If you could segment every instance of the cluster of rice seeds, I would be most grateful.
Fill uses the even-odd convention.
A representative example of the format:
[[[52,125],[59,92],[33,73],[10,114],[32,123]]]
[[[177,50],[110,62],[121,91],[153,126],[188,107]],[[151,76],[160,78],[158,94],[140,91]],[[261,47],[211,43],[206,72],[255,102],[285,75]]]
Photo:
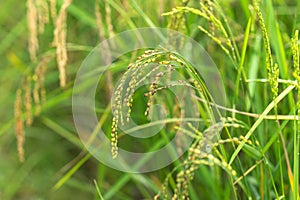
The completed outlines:
[[[187,124],[190,129],[198,136],[203,139],[203,133],[202,133],[197,129],[190,123]]]
[[[175,187],[173,195],[171,199],[174,200],[180,199],[185,200],[183,199],[188,199],[188,193],[189,183],[192,179],[194,175],[194,169],[191,167],[186,168],[188,169],[184,169],[184,170],[179,172],[176,177],[176,187]]]
[[[249,145],[253,145],[252,141],[247,139],[243,136],[239,136],[241,137],[235,137],[226,139],[222,139],[217,142],[218,143],[215,143],[213,147],[215,148],[216,147],[220,145],[222,145],[226,143],[230,143],[234,142],[234,143],[238,144],[242,143],[242,141]]]
[[[24,77],[22,84],[22,87],[19,88],[16,93],[15,105],[14,109],[15,115],[15,128],[17,139],[18,148],[19,156],[20,161],[24,162],[24,152],[23,148],[24,140],[24,120],[26,125],[27,126],[31,126],[33,122],[33,117],[40,115],[41,109],[44,104],[46,100],[46,91],[44,85],[44,80],[47,67],[47,64],[50,58],[45,56],[35,69],[33,76],[30,74]],[[24,118],[22,117],[24,112]],[[34,102],[34,107],[32,106]],[[33,114],[33,109],[35,111]]]
[[[294,73],[293,72],[294,77],[298,80],[299,83],[300,77],[299,60],[299,52],[298,39],[299,31],[297,30],[296,29],[294,37],[292,39],[292,51],[293,57]]]
[[[122,94],[122,90],[126,80],[127,75],[129,72],[130,71],[126,71],[123,77],[121,78],[120,83],[117,87],[114,94],[115,96],[115,101],[112,106],[113,114],[111,136],[111,148],[112,158],[114,159],[117,157],[118,153],[118,149],[117,145],[118,141],[118,128],[119,118],[121,118],[122,120],[122,125],[124,122],[123,123],[123,118],[121,110],[122,106],[121,104]]]
[[[129,70],[132,70],[131,77],[129,84],[129,86],[126,90],[125,98],[124,99],[123,104],[126,105],[127,105],[128,109],[127,115],[126,117],[128,122],[130,117],[133,99],[133,95],[136,88],[138,86],[144,81],[148,78],[149,78],[151,74],[156,72],[159,68],[161,66],[157,66],[152,69],[145,75],[143,75],[143,70],[141,70],[144,65],[151,62],[155,62],[159,57],[159,55],[154,57],[150,56],[148,58],[149,51],[146,51],[146,53],[139,57],[138,60],[143,60],[140,64],[139,62],[131,66],[130,66]]]
[[[279,69],[277,64],[273,64],[273,62],[270,45],[268,34],[266,28],[262,14],[259,7],[258,2],[257,0],[254,1],[254,6],[259,22],[260,27],[262,32],[263,38],[264,46],[266,53],[266,68],[268,72],[268,78],[270,82],[271,88],[271,90],[273,94],[273,101],[278,95],[278,83],[279,73]],[[275,111],[277,106],[276,102],[275,101]]]
[[[237,174],[235,170],[225,161],[220,156],[220,159],[216,157],[201,150],[204,145],[204,135],[198,130],[189,123],[188,122],[188,126],[192,129],[192,131],[199,136],[197,140],[191,146],[188,151],[188,158],[184,161],[183,165],[183,169],[179,171],[176,177],[176,185],[171,198],[169,197],[168,190],[168,183],[171,173],[168,176],[165,180],[164,184],[162,185],[162,189],[159,194],[154,197],[155,200],[160,198],[165,199],[189,199],[188,189],[191,181],[193,180],[195,171],[202,165],[213,166],[217,165],[223,169],[229,174],[235,177]],[[239,138],[234,138],[231,140],[241,142],[241,140],[246,142],[246,143],[252,145],[251,141],[248,140],[242,136]],[[220,141],[220,143],[216,143],[213,147],[217,147],[216,146],[230,141],[226,140]]]
[[[213,12],[214,14],[213,2],[210,0],[200,0],[200,4],[206,6],[212,14]],[[209,32],[213,37],[215,34],[215,26],[211,21],[209,24]],[[202,7],[200,8],[202,12],[206,12],[205,11]]]
[[[245,128],[245,126],[243,122],[236,119],[237,118],[228,117],[227,118],[223,118],[222,120],[224,123],[224,127],[228,127],[239,128]]]
[[[215,166],[219,166],[220,167],[229,174],[234,177],[238,176],[237,175],[236,171],[225,161],[217,158],[210,154],[201,154],[201,158],[197,157],[194,159],[189,161],[185,161],[183,170],[179,171],[176,177],[176,185],[171,198],[169,197],[168,192],[168,183],[169,175],[166,179],[159,194],[158,194],[153,198],[156,199],[160,199],[158,198],[167,199],[189,199],[188,189],[190,183],[193,179],[195,171],[202,165],[211,166],[211,167]]]
[[[115,159],[117,157],[118,153],[118,144],[117,146],[118,142],[118,117],[115,116],[118,116],[118,110],[116,110],[114,116],[112,120],[112,124],[111,139],[111,148],[112,158]]]
[[[201,26],[198,26],[198,28],[214,41],[218,44],[225,53],[233,59],[231,60],[236,60],[235,48],[230,38],[228,33],[222,23],[216,16],[214,10],[214,2],[209,0],[205,0],[204,2],[200,2],[200,8],[201,10],[193,8],[187,7],[179,7],[181,6],[171,9],[173,10],[162,15],[167,16],[171,15],[171,17],[184,13],[191,13],[199,16],[205,19],[209,22],[209,30],[207,30]],[[222,35],[223,35],[222,38],[225,38],[225,43],[216,36],[217,32]]]
[[[56,0],[49,0],[50,8],[49,7],[51,15],[53,23],[54,21],[55,23],[57,16],[57,15],[56,11],[57,13],[56,8]]]
[[[176,182],[176,187],[172,199],[178,199],[180,196],[180,199],[188,199],[188,189],[190,181],[192,181],[194,176],[194,172],[197,170],[200,165],[205,165],[212,166],[217,165],[223,168],[225,171],[233,176],[237,175],[236,171],[225,161],[220,156],[220,159],[212,155],[207,153],[202,150],[205,144],[204,140],[205,136],[203,132],[203,134],[189,123],[189,127],[201,138],[197,140],[193,144],[189,149],[188,154],[188,158],[184,162],[184,170],[180,171],[177,175]],[[243,135],[238,138],[235,137],[231,139],[220,140],[211,147],[214,149],[219,145],[229,142],[235,142],[239,144],[243,141],[248,144],[253,145],[251,141],[246,139]]]
[[[173,13],[175,14],[171,15],[171,18],[168,25],[168,28],[172,30],[178,31],[184,33],[186,32],[186,26],[185,24],[186,20],[184,14],[185,13],[181,13],[177,12],[179,13]],[[183,43],[184,41],[182,37],[180,41],[179,41],[175,39],[174,35],[171,33],[169,33],[168,38],[168,44],[172,46],[176,47],[180,49],[185,44]],[[186,6],[188,4],[188,0],[183,0],[181,4],[182,6]],[[162,16],[164,16],[167,14],[163,13]]]
[[[26,118],[26,125],[29,126],[31,125],[33,120],[32,107],[32,95],[31,97],[32,90],[31,86],[32,84],[32,80],[31,76],[28,75],[25,80],[24,85],[23,83],[24,97],[24,103]]]
[[[298,119],[297,122],[297,132],[294,133],[294,137],[295,143],[294,141],[294,146],[297,150],[296,151],[298,152],[298,156],[299,158],[299,146],[300,128],[300,85],[300,71],[299,66],[300,68],[299,59],[299,50],[298,39],[299,31],[297,30],[296,29],[294,37],[292,39],[292,48],[294,71],[294,77],[296,78],[297,82],[297,105],[296,103]],[[297,182],[297,178],[299,178],[299,173],[295,175],[295,180],[294,188],[297,188],[297,185],[299,185]],[[299,168],[295,163],[294,165],[294,174]],[[294,158],[295,162],[297,162],[297,160],[298,159]]]
[[[198,159],[197,156],[191,149],[196,148],[200,148],[203,144],[203,140],[199,140],[198,142],[194,143],[188,152],[188,160],[187,158],[184,162],[184,169],[180,172],[177,174],[176,183],[176,187],[174,191],[174,194],[172,199],[177,199],[178,197],[182,197],[182,199],[188,199],[188,189],[190,181],[192,181],[194,177],[194,173],[197,168],[197,166],[193,161],[197,160]]]
[[[66,41],[66,36],[67,38],[66,30],[67,10],[68,6],[71,4],[72,0],[65,0],[61,7],[56,20],[55,22],[54,39],[53,44],[56,48],[57,63],[59,72],[59,76],[60,84],[61,87],[65,87],[66,83],[66,68],[68,57],[67,58]]]
[[[175,69],[173,67],[172,69],[170,65],[166,65],[167,69],[167,71],[161,71],[155,74],[154,79],[151,83],[150,85],[148,94],[144,95],[148,97],[147,107],[146,108],[145,115],[148,115],[150,110],[150,107],[153,103],[154,99],[154,95],[160,90],[162,90],[170,86],[171,85],[169,85],[162,87],[158,88],[159,84],[159,83],[163,77],[164,76],[169,72],[170,72]],[[163,64],[162,66],[164,66]]]
[[[176,168],[172,170],[173,171],[169,173],[165,179],[163,185],[162,183],[161,189],[158,194],[155,195],[153,199],[156,200],[162,199],[165,200],[170,199],[169,194],[168,188],[169,184],[168,184],[170,179],[174,172],[175,172]]]
[[[139,57],[138,56],[137,62],[129,67],[129,70],[132,70],[130,79],[129,84],[129,85],[126,90],[126,93],[124,98],[123,105],[127,106],[127,116],[126,114],[127,123],[130,119],[131,109],[132,109],[133,95],[135,90],[139,85],[153,74],[155,74],[157,70],[158,71],[161,66],[159,65],[152,68],[148,73],[144,75],[144,71],[142,70],[145,65],[152,63],[157,63],[159,59],[162,55],[158,50],[146,50],[144,54]],[[156,78],[157,80],[152,81],[150,86],[149,99],[154,100],[150,97],[154,95],[154,91],[157,87],[159,81],[158,78]],[[156,76],[159,77],[160,72],[158,72]]]
[[[193,179],[195,170],[197,169],[197,164],[193,162],[195,161],[203,158],[203,156],[207,155],[206,153],[199,155],[192,150],[197,149],[201,149],[204,144],[204,137],[202,133],[194,127],[193,127],[191,123],[188,123],[189,128],[193,131],[199,136],[197,140],[191,146],[188,151],[188,158],[185,160],[183,165],[184,169],[177,174],[176,181],[176,188],[174,189],[174,193],[172,199],[178,199],[180,196],[180,199],[188,199],[188,192],[189,184]]]
[[[15,127],[16,136],[17,142],[17,146],[18,154],[20,162],[24,162],[24,147],[23,149],[25,135],[24,132],[24,125],[22,117],[22,112],[23,108],[22,101],[22,90],[20,89],[19,88],[16,92],[16,98],[14,108]]]
[[[127,106],[128,109],[126,117],[126,118],[127,123],[130,119],[130,115],[132,110],[132,107],[133,97],[132,97],[136,87],[137,87],[137,83],[141,76],[142,76],[142,71],[138,69],[140,68],[137,66],[130,69],[134,72],[132,72],[128,87],[127,86],[125,97],[123,101],[123,105]],[[123,117],[121,117],[121,124],[124,125]]]
[[[128,70],[125,72],[116,88],[114,93],[115,97],[114,99],[115,101],[112,106],[113,114],[112,124],[111,141],[111,147],[112,157],[116,158],[118,154],[118,146],[117,148],[118,140],[118,123],[124,125],[125,121],[124,119],[126,116],[126,121],[127,123],[130,119],[131,112],[132,108],[133,96],[135,89],[146,80],[150,78],[150,82],[149,91],[143,95],[148,98],[147,106],[145,111],[145,115],[149,115],[150,108],[154,100],[154,96],[157,92],[171,87],[178,86],[178,84],[187,85],[192,88],[195,88],[185,81],[179,80],[176,82],[172,82],[165,85],[159,87],[159,83],[163,81],[163,77],[171,76],[172,71],[175,70],[175,63],[179,64],[179,66],[184,67],[185,65],[183,61],[175,55],[171,53],[167,53],[163,51],[157,50],[148,50],[143,54],[137,58],[136,62],[132,63],[128,66]],[[153,63],[158,64],[152,67],[147,71],[143,70],[147,65]],[[123,115],[124,107],[127,112],[125,117]],[[183,110],[180,115],[184,114]]]
[[[67,64],[66,36],[66,17],[67,13],[66,11],[67,7],[71,4],[72,0],[65,0],[58,14],[57,15],[56,8],[56,0],[49,0],[49,2],[42,0],[27,0],[27,21],[29,34],[28,43],[28,48],[31,60],[34,61],[37,59],[37,53],[39,46],[38,35],[44,32],[44,28],[47,23],[49,23],[49,13],[51,13],[52,20],[55,26],[54,33],[54,40],[52,45],[56,47],[57,63],[59,72],[60,86],[63,87],[66,85],[66,72],[65,68]]]
[[[194,163],[196,167],[193,169],[196,170],[199,166],[199,165],[204,163],[200,162],[205,159],[207,159],[208,163],[209,166],[213,166],[215,165],[219,166],[226,171],[226,172],[235,177],[237,174],[235,170],[225,161],[216,157],[211,154],[202,154],[202,158],[197,160],[192,161],[193,165]]]
[[[33,61],[36,60],[37,53],[38,47],[39,49],[38,38],[38,30],[37,22],[38,24],[37,9],[34,0],[27,0],[27,22],[29,33],[28,44],[28,48],[31,60]]]
[[[49,60],[50,59],[46,58],[36,67],[33,77],[34,85],[33,94],[33,98],[35,105],[35,115],[38,116],[39,116],[41,111],[41,107],[45,104],[46,98],[46,91],[44,87],[44,80],[47,67],[47,63]]]
[[[209,37],[218,45],[219,45],[222,50],[229,56],[230,56],[230,52],[227,47],[224,46],[222,41],[213,35],[208,31],[206,29],[199,25],[198,28],[203,32]]]
[[[40,34],[44,32],[44,29],[45,25],[49,23],[49,13],[50,9],[48,4],[47,1],[41,0],[27,0],[27,21],[29,34],[28,43],[28,48],[31,60],[35,61],[37,57],[37,52],[39,47],[38,36]],[[54,0],[50,1],[53,3],[53,1],[56,2]]]
[[[126,86],[126,81],[128,77],[130,74],[136,77],[134,74],[138,73],[138,64],[134,63],[130,63],[132,64],[129,64],[128,69],[121,78],[121,79],[114,93],[115,97],[115,101],[112,106],[113,114],[112,124],[111,137],[111,148],[112,158],[114,159],[117,157],[118,153],[118,126],[119,120],[122,125],[124,125],[124,119],[122,110],[123,104],[124,103],[128,106],[127,116],[130,115],[132,104],[132,99],[129,94],[134,90],[136,82],[136,79],[131,77],[129,84],[126,89],[126,93],[124,99],[122,94]]]
[[[147,78],[154,72],[160,68],[155,66],[146,76],[143,76],[143,70],[141,70],[144,66],[148,64],[157,62],[163,53],[157,50],[147,50],[144,54],[138,57],[136,62],[129,64],[128,69],[124,74],[121,79],[119,84],[116,88],[114,95],[115,95],[115,101],[112,106],[113,112],[112,128],[111,135],[111,144],[112,148],[111,151],[113,159],[117,158],[118,152],[118,146],[117,148],[118,140],[118,126],[119,120],[122,125],[124,125],[123,106],[127,107],[126,121],[129,121],[132,108],[133,96],[135,90],[138,85]],[[130,75],[130,79],[128,85],[125,83]],[[124,91],[126,91],[124,96],[123,93]]]
[[[177,171],[179,167],[183,167],[181,166],[178,166],[173,169],[172,172],[169,173],[165,179],[163,185],[162,183],[161,189],[158,194],[154,196],[154,200],[163,199],[163,200],[176,199],[188,199],[188,192],[187,194],[188,187],[188,183],[186,178],[190,177],[192,181],[193,176],[194,168],[191,168],[185,173],[187,166],[191,164],[192,163],[189,163],[185,162],[183,168],[185,169],[179,171],[176,176],[176,188],[174,189],[172,197],[169,196],[170,192],[168,191],[169,185],[169,181],[173,174]],[[203,163],[205,163],[206,162],[204,160]],[[206,163],[207,165],[208,163],[208,162]]]
[[[41,0],[36,0],[36,4],[38,12],[37,13],[38,25],[38,29],[41,34],[42,32],[43,34],[44,30],[45,25],[49,23],[49,7],[47,1]]]
[[[202,26],[199,26],[200,30],[204,31],[204,34],[205,33],[219,45],[224,51],[228,55],[233,57],[233,60],[236,60],[235,50],[231,40],[229,37],[229,35],[224,27],[222,22],[216,17],[213,7],[214,7],[214,5],[213,1],[211,1],[207,0],[210,2],[208,3],[200,3],[201,8],[203,11],[208,17],[208,21],[210,24],[209,31],[205,31],[206,30],[200,27]],[[217,30],[222,34],[225,39],[225,45],[224,45],[222,41],[218,39],[215,35],[216,35],[216,30]],[[226,51],[227,47],[228,48],[231,50],[231,54],[229,54],[229,50]],[[225,19],[224,19],[225,21],[227,20]],[[213,29],[213,31],[210,30]]]
[[[294,70],[293,75],[297,81],[297,87],[298,91],[297,98],[297,106],[298,112],[297,114],[299,119],[300,117],[300,77],[299,60],[299,53],[298,38],[299,32],[297,29],[294,36],[292,39],[292,50],[293,60]],[[300,127],[300,122],[298,119],[298,127]]]
[[[16,94],[15,104],[14,108],[15,128],[17,143],[17,148],[20,162],[24,162],[24,147],[23,149],[25,139],[24,128],[23,111],[25,114],[25,120],[26,126],[30,126],[31,125],[33,121],[32,104],[32,79],[30,75],[27,75],[23,81],[22,88],[17,89]]]

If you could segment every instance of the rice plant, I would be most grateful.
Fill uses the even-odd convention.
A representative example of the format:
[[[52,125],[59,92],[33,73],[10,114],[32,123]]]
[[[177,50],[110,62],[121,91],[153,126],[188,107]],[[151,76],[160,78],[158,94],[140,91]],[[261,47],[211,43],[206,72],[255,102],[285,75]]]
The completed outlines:
[[[2,101],[0,135],[2,163],[0,161],[0,199],[66,199],[71,197],[75,199],[264,199],[299,199],[300,190],[299,181],[300,86],[299,51],[300,3],[296,1],[248,0],[244,1],[192,0],[161,1],[123,0],[95,0],[89,3],[75,0],[28,0],[22,3],[13,0],[0,2],[3,12],[0,16],[2,26],[0,47],[2,66],[0,103]],[[177,31],[193,39],[203,46],[216,65],[221,76],[226,93],[226,102],[222,106],[208,88],[209,82],[203,80],[202,74],[196,71],[187,58],[173,51],[160,47],[129,52],[114,60],[110,54],[103,54],[100,59],[107,65],[112,63],[99,81],[95,96],[95,111],[99,126],[110,140],[110,153],[107,159],[116,160],[121,159],[120,149],[140,152],[144,150],[157,151],[175,138],[176,148],[167,149],[171,155],[181,155],[174,162],[160,169],[147,173],[135,174],[117,171],[99,162],[82,142],[74,125],[72,113],[72,93],[76,75],[82,62],[98,43],[126,31],[146,26],[166,28]],[[177,40],[175,35],[170,34],[164,38],[170,46],[184,47],[184,40]],[[159,130],[158,134],[148,139],[131,137],[142,135],[146,130]],[[186,138],[191,138],[191,144],[186,151],[183,147]],[[138,168],[147,158],[139,163],[129,163],[132,169]],[[103,50],[108,51],[111,46],[106,46]],[[109,44],[113,46],[127,44]],[[99,71],[105,66],[99,66]]]

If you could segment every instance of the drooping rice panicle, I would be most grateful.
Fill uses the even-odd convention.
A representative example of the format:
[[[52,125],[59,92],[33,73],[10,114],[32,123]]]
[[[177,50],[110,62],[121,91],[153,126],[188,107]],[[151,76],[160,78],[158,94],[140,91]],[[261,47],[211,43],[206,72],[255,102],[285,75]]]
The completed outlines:
[[[59,72],[59,76],[60,84],[61,87],[65,87],[66,83],[66,67],[68,59],[66,44],[67,35],[66,30],[67,10],[68,6],[72,3],[72,0],[65,0],[61,7],[56,19],[55,24],[54,36],[54,40],[53,44],[56,48],[57,63]]]
[[[22,117],[23,109],[22,94],[22,90],[20,89],[19,88],[16,92],[16,96],[14,108],[15,127],[15,130],[17,142],[17,147],[19,159],[20,162],[24,162],[25,158],[24,153],[24,142],[25,138],[24,127],[24,123]]]

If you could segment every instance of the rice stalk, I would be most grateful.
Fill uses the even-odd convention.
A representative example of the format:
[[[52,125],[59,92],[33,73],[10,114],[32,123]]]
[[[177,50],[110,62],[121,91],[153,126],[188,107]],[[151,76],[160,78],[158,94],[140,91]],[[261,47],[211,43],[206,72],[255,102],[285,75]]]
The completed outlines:
[[[111,16],[112,18],[111,9],[109,3],[108,4],[107,0],[105,0],[105,20],[107,25],[108,31],[108,37],[112,37],[114,36],[114,32],[112,22]]]
[[[210,0],[200,0],[200,5],[203,5],[208,8],[209,11],[214,14],[213,2]],[[209,24],[209,32],[213,37],[215,34],[215,26],[211,21]],[[202,9],[202,12],[204,12],[204,9],[202,7],[199,9]]]
[[[61,7],[55,22],[54,36],[54,40],[53,44],[56,48],[56,52],[57,62],[59,73],[60,86],[65,88],[66,82],[66,67],[68,59],[66,45],[66,36],[67,38],[66,31],[67,10],[68,6],[72,3],[72,0],[65,0]]]
[[[198,26],[199,29],[209,37],[217,44],[218,44],[225,53],[229,56],[230,56],[230,51],[222,44],[223,42],[216,37],[207,30],[201,26]]]
[[[111,138],[111,149],[113,158],[117,158],[118,152],[117,144],[118,142],[118,123],[124,125],[125,121],[124,118],[126,117],[126,122],[129,121],[132,108],[134,91],[141,85],[143,81],[150,80],[148,91],[143,95],[149,99],[146,105],[145,116],[149,115],[151,105],[154,103],[155,94],[159,91],[175,86],[182,85],[186,85],[184,80],[177,80],[176,83],[169,83],[168,76],[173,70],[184,71],[194,80],[192,88],[198,91],[200,96],[205,99],[209,98],[203,82],[201,82],[201,78],[197,76],[197,72],[193,71],[193,68],[190,67],[185,60],[175,53],[159,49],[161,50],[147,50],[140,56],[137,59],[134,63],[129,64],[127,71],[125,72],[116,88],[114,95],[114,101],[112,105],[113,114]],[[208,105],[204,108],[212,115]],[[185,114],[184,108],[181,108],[181,115]],[[126,116],[122,116],[125,108]],[[170,84],[164,85],[165,81]],[[164,86],[159,86],[160,83]]]
[[[257,0],[254,0],[254,8],[256,12],[256,14],[258,18],[259,23],[262,33],[264,45],[264,48],[266,52],[266,68],[268,73],[268,77],[270,81],[271,89],[271,90],[273,94],[273,100],[275,100],[278,95],[278,88],[279,70],[278,65],[273,63],[272,55],[271,50],[270,43],[268,35],[264,21],[262,14],[260,10],[259,4]],[[275,112],[277,109],[277,102],[275,102]]]
[[[104,32],[104,24],[102,23],[102,19],[103,17],[100,11],[100,0],[96,0],[95,3],[95,7],[94,11],[96,19],[96,22],[98,30],[99,37],[102,42],[106,39]],[[106,0],[105,5],[106,17],[105,17],[108,28],[109,37],[113,37],[114,33],[113,31],[113,27],[111,21],[111,10],[109,5],[107,1]],[[106,80],[105,78],[108,96],[108,99],[110,99],[112,95],[113,87],[112,74],[110,71],[106,71],[105,74]],[[112,61],[108,44],[109,43],[105,42],[103,44],[103,52],[101,55],[105,65],[109,65]],[[110,44],[113,45],[115,44]]]
[[[105,40],[105,37],[103,29],[104,27],[102,21],[102,15],[100,11],[100,0],[96,0],[95,3],[95,7],[94,11],[96,19],[96,22],[98,30],[99,37],[101,40]]]
[[[235,180],[234,185],[236,185],[238,183],[251,172],[264,160],[262,159],[258,161],[256,161],[256,163],[243,173],[240,177]]]
[[[130,115],[132,104],[132,100],[133,102],[132,96],[137,85],[140,76],[142,71],[139,69],[146,64],[156,61],[155,55],[159,52],[155,51],[146,51],[144,54],[137,58],[137,60],[135,63],[129,64],[128,69],[124,74],[121,79],[119,85],[116,86],[115,94],[115,101],[112,106],[113,114],[112,126],[111,137],[111,146],[112,158],[116,158],[118,154],[118,146],[117,148],[118,140],[118,125],[119,121],[124,126],[124,118],[122,110],[124,104],[127,108],[127,114],[126,116],[128,120]],[[131,76],[128,85],[126,85],[126,81],[129,75]],[[123,93],[125,90],[125,95],[123,98]]]
[[[237,120],[230,117],[223,119],[221,123],[215,125],[208,128],[202,132],[194,127],[189,122],[188,127],[192,130],[190,131],[182,128],[178,128],[185,134],[187,134],[196,139],[195,141],[189,149],[187,158],[182,165],[183,169],[178,171],[176,178],[176,183],[175,187],[173,191],[172,197],[170,197],[168,190],[168,180],[175,171],[171,172],[165,180],[161,190],[153,199],[189,199],[189,186],[191,181],[193,180],[195,171],[202,165],[214,166],[218,166],[225,170],[229,175],[236,178],[237,173],[225,160],[217,149],[217,147],[226,143],[234,143],[238,144],[245,143],[251,146],[257,145],[257,143],[254,144],[248,139],[243,136],[238,137],[234,137],[226,139],[221,139],[211,145],[212,151],[213,149],[217,156],[204,152],[208,141],[204,138],[208,138],[212,139],[213,135],[218,133],[221,129],[214,127],[220,125],[228,127],[240,128],[244,128],[240,121]],[[255,168],[251,167],[244,175],[246,175]],[[244,176],[237,178],[235,184],[240,181]],[[176,171],[179,167],[178,165]]]
[[[296,129],[294,132],[294,175],[293,180],[294,182],[292,186],[293,194],[294,199],[299,199],[299,195],[298,191],[299,185],[299,150],[300,130],[300,119],[299,121],[300,113],[300,74],[299,53],[299,46],[298,42],[299,32],[297,29],[294,36],[292,39],[292,48],[293,62],[294,70],[293,74],[295,78],[297,81],[297,104],[296,102],[297,113],[298,119],[296,123]]]
[[[185,18],[184,13],[176,12],[178,13],[175,13],[171,14],[171,18],[169,22],[168,27],[170,29],[184,33],[186,32],[186,27],[185,22],[186,22]],[[168,38],[168,44],[172,46],[176,46],[180,48],[182,47],[183,43],[183,39],[178,41],[179,40],[174,39],[174,35],[171,33],[169,33]],[[181,4],[182,6],[186,6],[187,5],[189,0],[182,0]],[[169,14],[163,13],[162,16],[168,15]]]
[[[197,27],[203,32],[221,47],[222,50],[230,57],[232,61],[236,61],[235,49],[230,38],[229,39],[229,35],[227,32],[220,19],[216,16],[213,8],[214,4],[213,2],[209,1],[209,3],[200,3],[200,8],[201,10],[189,7],[183,6],[178,6],[174,8],[169,12],[163,13],[163,16],[171,16],[171,21],[174,21],[174,17],[177,16],[181,16],[185,13],[189,13],[197,15],[203,18],[208,22],[209,22],[209,30],[207,30],[201,26]],[[216,35],[218,30],[218,33],[222,35],[222,40],[218,39],[219,36]]]
[[[221,167],[225,172],[234,177],[238,176],[237,175],[237,172],[226,162],[210,154],[206,154],[202,153],[201,154],[200,158],[198,154],[194,154],[189,160],[187,160],[183,163],[183,169],[178,172],[176,176],[176,184],[171,197],[170,198],[170,193],[168,191],[169,185],[168,183],[171,176],[178,168],[182,166],[177,166],[168,176],[165,180],[161,188],[162,188],[160,192],[156,195],[154,196],[154,200],[161,199],[167,200],[170,199],[174,200],[179,199],[190,199],[188,191],[190,183],[193,180],[195,171],[199,169],[200,166],[205,165],[210,167],[217,166]],[[192,146],[189,150],[189,155],[193,154],[193,148]]]

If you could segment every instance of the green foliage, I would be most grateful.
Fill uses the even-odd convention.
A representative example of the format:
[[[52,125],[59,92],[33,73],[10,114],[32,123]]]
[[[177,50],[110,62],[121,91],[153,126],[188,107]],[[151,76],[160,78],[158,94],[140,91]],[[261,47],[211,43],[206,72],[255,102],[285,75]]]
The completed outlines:
[[[121,0],[96,0],[89,4],[84,1],[46,0],[48,17],[42,19],[41,13],[46,13],[45,4],[38,4],[43,11],[36,10],[36,19],[27,13],[32,2],[42,2],[28,0],[28,4],[13,0],[1,2],[0,22],[2,26],[0,30],[1,87],[0,138],[0,157],[0,199],[105,199],[299,199],[300,78],[299,57],[299,14],[288,6],[300,7],[300,2],[265,0],[261,2],[203,0],[199,1]],[[134,174],[119,172],[100,163],[87,152],[76,132],[72,116],[72,88],[76,73],[82,61],[99,41],[123,31],[146,26],[167,27],[184,33],[203,45],[218,67],[224,82],[227,96],[227,105],[216,105],[208,92],[200,74],[195,74],[192,67],[180,56],[160,49],[131,52],[114,61],[104,80],[100,80],[96,96],[107,97],[111,95],[109,88],[115,88],[116,101],[110,108],[110,98],[96,98],[96,111],[101,128],[107,133],[111,133],[112,156],[117,158],[118,146],[129,150],[137,146],[152,151],[157,150],[170,141],[176,132],[194,137],[194,141],[186,153],[171,165],[157,171],[144,174]],[[167,123],[166,128],[149,142],[129,137],[118,129],[118,122],[126,124],[129,117],[133,117],[142,129],[157,125],[153,123],[145,124],[152,111],[150,107],[159,102],[167,109],[169,119],[160,123]],[[176,70],[189,81],[184,84],[190,88],[182,95],[191,98],[196,105],[195,110],[201,117],[194,119],[202,122],[201,126],[195,127],[191,121],[184,127],[179,127],[181,106],[167,90],[175,86],[171,82],[163,87],[158,84],[167,82],[171,70]],[[227,112],[220,123],[210,123],[213,105]],[[146,98],[138,98],[132,93],[142,81],[148,78],[152,81],[147,87],[138,89],[138,93]],[[124,73],[130,74],[130,79],[116,82]],[[216,137],[215,141],[206,146],[205,137]],[[146,158],[138,163],[133,163],[132,167],[137,168],[150,158]],[[147,65],[153,63],[157,66],[145,72]],[[212,148],[212,153],[204,152],[204,148]],[[171,34],[167,41],[173,42]],[[30,19],[38,24],[29,24]],[[123,108],[127,112],[116,112]]]

